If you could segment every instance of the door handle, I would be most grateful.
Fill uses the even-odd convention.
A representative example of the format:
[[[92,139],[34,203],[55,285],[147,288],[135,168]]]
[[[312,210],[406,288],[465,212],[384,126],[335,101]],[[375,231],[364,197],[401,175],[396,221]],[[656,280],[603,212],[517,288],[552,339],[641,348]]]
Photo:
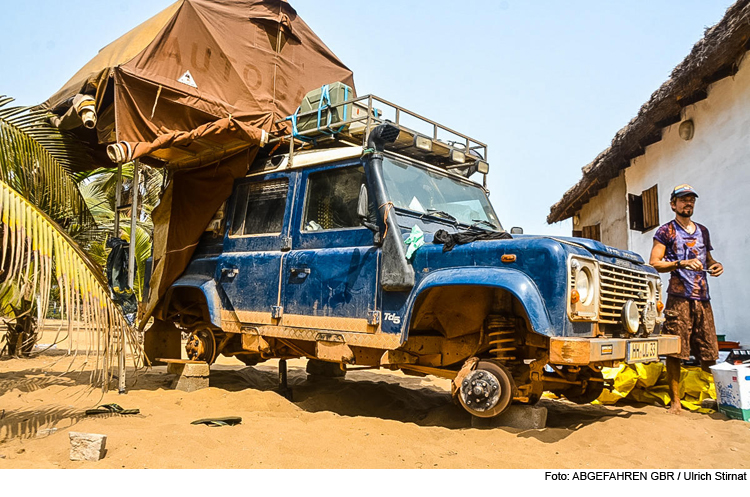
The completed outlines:
[[[221,269],[221,272],[222,276],[226,276],[228,278],[234,278],[239,272],[240,271],[236,268],[231,268],[225,267]]]
[[[303,268],[291,268],[291,271],[292,275],[302,279],[306,278],[310,273],[311,271],[309,267],[305,267]]]

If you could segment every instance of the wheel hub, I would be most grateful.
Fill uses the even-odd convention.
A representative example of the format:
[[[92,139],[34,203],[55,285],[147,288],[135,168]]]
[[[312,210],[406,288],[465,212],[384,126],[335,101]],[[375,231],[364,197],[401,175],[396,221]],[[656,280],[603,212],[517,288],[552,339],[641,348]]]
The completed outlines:
[[[188,359],[204,361],[208,362],[209,364],[213,362],[216,348],[214,336],[210,331],[204,329],[194,331],[190,334],[185,347]]]
[[[469,373],[463,381],[460,390],[460,394],[464,403],[473,410],[482,412],[491,409],[497,405],[501,391],[500,385],[495,376],[486,371],[480,370],[476,370]]]

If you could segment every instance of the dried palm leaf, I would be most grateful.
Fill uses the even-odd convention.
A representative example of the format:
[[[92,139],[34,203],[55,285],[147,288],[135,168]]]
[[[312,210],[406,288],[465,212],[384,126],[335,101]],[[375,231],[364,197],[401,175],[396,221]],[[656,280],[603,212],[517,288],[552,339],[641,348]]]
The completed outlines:
[[[108,288],[100,269],[52,219],[20,195],[4,182],[0,182],[0,226],[3,232],[1,294],[11,295],[9,304],[18,305],[22,299],[35,301],[39,310],[38,325],[42,328],[45,312],[49,305],[53,282],[57,285],[62,318],[65,325],[69,350],[77,352],[79,348],[75,342],[84,331],[90,335],[85,351],[87,362],[93,352],[96,362],[93,380],[106,391],[114,374],[122,341],[129,347],[136,370],[143,365],[144,355],[135,331],[128,323],[117,305],[112,302]],[[11,287],[19,288],[18,292],[6,292]]]

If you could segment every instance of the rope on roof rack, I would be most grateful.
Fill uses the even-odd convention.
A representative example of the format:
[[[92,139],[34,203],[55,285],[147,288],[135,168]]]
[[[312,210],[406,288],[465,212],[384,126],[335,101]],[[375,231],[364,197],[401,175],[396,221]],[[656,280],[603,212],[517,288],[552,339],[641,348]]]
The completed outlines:
[[[330,94],[330,86],[327,84],[321,87],[321,96],[318,103],[316,128],[323,133],[329,136],[333,136],[344,129],[345,123],[335,130],[331,129],[332,114]],[[303,136],[299,133],[297,124],[298,120],[298,115],[301,109],[300,105],[293,114],[287,117],[284,121],[291,121],[292,125],[292,132],[293,138],[306,142],[316,144],[316,139],[311,137]],[[321,127],[322,114],[324,109],[328,110],[326,117],[326,122],[325,127]],[[343,121],[347,122],[347,106],[343,105]],[[348,101],[348,87],[344,86],[344,101]]]

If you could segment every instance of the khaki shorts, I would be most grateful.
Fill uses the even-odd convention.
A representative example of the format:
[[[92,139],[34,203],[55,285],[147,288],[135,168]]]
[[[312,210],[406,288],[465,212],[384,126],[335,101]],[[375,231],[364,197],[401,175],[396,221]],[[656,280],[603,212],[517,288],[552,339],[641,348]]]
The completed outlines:
[[[683,298],[672,295],[668,295],[667,303],[664,312],[666,320],[662,328],[665,334],[677,335],[681,337],[681,353],[672,355],[686,361],[690,355],[705,361],[714,361],[718,359],[718,344],[711,305],[709,301],[702,301]]]

